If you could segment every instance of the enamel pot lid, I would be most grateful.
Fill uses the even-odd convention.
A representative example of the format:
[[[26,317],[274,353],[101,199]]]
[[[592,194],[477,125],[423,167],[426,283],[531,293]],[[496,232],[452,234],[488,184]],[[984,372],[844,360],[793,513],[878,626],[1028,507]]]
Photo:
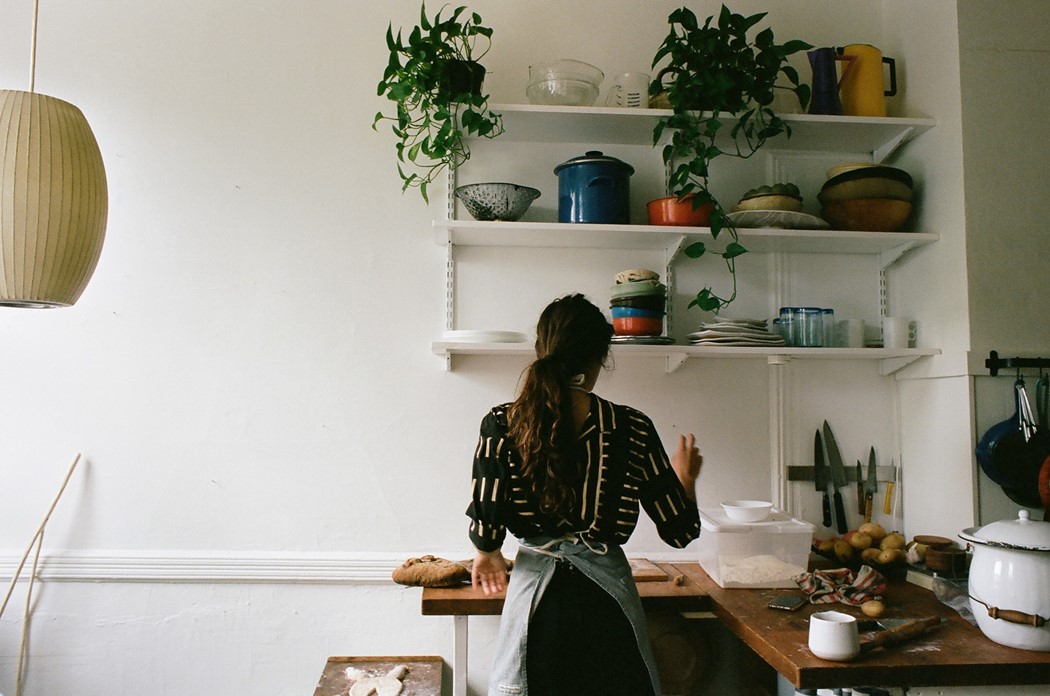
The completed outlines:
[[[1031,519],[1029,510],[1023,509],[1019,511],[1017,519],[997,521],[979,528],[969,528],[960,533],[960,537],[972,543],[986,546],[1038,552],[1050,552],[1050,523]]]

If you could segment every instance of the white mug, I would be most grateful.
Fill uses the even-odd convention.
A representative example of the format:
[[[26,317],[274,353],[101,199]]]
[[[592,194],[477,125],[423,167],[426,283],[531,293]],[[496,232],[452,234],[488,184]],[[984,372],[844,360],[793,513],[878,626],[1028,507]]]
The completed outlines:
[[[812,653],[818,657],[829,660],[846,661],[855,658],[860,652],[858,628],[855,617],[836,611],[815,612],[810,618],[808,645]]]
[[[607,104],[620,107],[637,108],[648,106],[648,92],[650,81],[650,77],[647,73],[635,72],[622,73],[615,78],[607,98]]]
[[[893,317],[885,317],[882,322],[883,344],[884,348],[908,348],[914,343],[916,331],[914,323],[905,318]]]
[[[865,343],[865,322],[861,319],[847,319],[839,322],[839,344],[844,347],[855,348],[863,348]]]

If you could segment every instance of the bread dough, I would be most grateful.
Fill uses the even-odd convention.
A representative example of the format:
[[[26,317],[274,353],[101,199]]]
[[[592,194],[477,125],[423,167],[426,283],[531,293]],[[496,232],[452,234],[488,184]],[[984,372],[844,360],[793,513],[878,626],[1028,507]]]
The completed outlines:
[[[397,583],[410,586],[433,587],[445,587],[458,585],[471,579],[470,563],[463,564],[430,555],[426,555],[421,557],[408,559],[392,573],[392,579]]]
[[[402,680],[409,670],[406,665],[398,665],[389,671],[385,676],[364,678],[357,681],[351,686],[348,696],[398,696],[403,688]]]

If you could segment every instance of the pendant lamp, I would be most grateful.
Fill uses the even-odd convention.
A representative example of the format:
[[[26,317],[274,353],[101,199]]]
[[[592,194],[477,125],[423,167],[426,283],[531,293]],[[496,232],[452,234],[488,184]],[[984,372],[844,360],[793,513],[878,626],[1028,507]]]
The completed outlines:
[[[93,273],[101,253],[107,219],[108,195],[104,167],[98,144],[83,113],[71,103],[34,92],[38,0],[34,1],[30,91],[0,90],[0,306],[27,307],[57,307],[73,305],[82,294]]]

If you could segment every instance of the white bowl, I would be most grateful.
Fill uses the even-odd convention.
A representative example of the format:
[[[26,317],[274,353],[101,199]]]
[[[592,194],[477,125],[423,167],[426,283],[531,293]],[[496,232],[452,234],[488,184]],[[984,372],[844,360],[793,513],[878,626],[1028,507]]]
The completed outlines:
[[[769,515],[772,508],[772,502],[753,500],[734,500],[725,502],[721,504],[726,514],[731,520],[741,522],[759,522],[765,520]]]

